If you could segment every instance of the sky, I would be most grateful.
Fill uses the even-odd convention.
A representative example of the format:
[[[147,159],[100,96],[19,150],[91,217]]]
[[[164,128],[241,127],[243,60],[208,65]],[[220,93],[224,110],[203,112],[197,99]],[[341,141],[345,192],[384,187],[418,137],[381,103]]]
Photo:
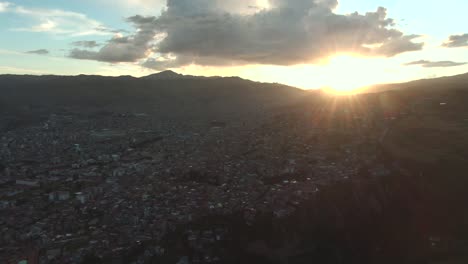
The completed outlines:
[[[468,8],[468,0],[339,0],[110,0],[86,0],[74,1],[52,0],[0,0],[0,74],[46,74],[69,75],[87,74],[116,76],[121,75],[143,76],[169,69],[184,74],[208,76],[238,76],[257,81],[282,83],[306,89],[329,87],[341,90],[347,90],[378,83],[390,83],[468,73],[468,20],[465,13]]]

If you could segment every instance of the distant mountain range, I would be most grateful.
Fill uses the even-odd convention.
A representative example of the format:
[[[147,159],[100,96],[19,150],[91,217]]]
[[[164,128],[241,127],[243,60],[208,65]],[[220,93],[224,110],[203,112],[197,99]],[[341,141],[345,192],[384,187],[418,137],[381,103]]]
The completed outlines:
[[[162,119],[192,119],[196,118],[223,119],[229,116],[247,116],[262,112],[267,112],[273,108],[290,104],[304,97],[306,91],[285,85],[255,82],[235,77],[201,77],[184,75],[169,71],[159,73],[140,78],[135,78],[130,76],[108,77],[88,75],[70,76],[58,76],[48,75],[44,76],[24,75],[0,75],[0,112],[16,116],[20,113],[27,115],[36,115],[46,116],[52,113],[62,112],[89,113],[106,111],[119,113],[126,112],[145,112]]]
[[[376,85],[366,88],[359,89],[359,93],[380,92],[392,90],[396,90],[416,88],[426,88],[430,87],[431,89],[439,87],[450,88],[458,88],[467,84],[468,80],[468,73],[453,76],[434,78],[417,80],[408,82],[400,83],[380,84]],[[201,76],[185,75],[169,70],[142,77],[139,79],[154,80],[167,80],[196,79],[210,79],[223,78],[218,76],[207,77]]]
[[[46,115],[57,111],[92,112],[100,111],[121,112],[147,112],[162,118],[221,118],[227,116],[251,115],[261,112],[267,112],[275,108],[287,106],[297,102],[307,100],[321,93],[317,91],[307,91],[281,84],[261,83],[234,77],[203,77],[179,74],[172,71],[165,71],[139,78],[129,76],[109,77],[89,75],[69,76],[62,76],[46,75],[42,76],[26,75],[0,75],[0,113],[25,113],[29,115]],[[396,84],[378,85],[362,91],[368,93],[404,90],[417,94],[422,91],[456,89],[468,89],[468,74]]]
[[[0,75],[0,81],[7,79],[14,79],[18,80],[22,78],[27,79],[31,81],[36,80],[40,81],[69,78],[75,78],[78,80],[145,80],[157,81],[178,80],[186,80],[231,79],[243,79],[239,77],[231,77],[211,76],[207,77],[203,76],[187,75],[180,74],[171,70],[166,70],[153,74],[137,78],[129,75],[124,75],[115,77],[95,75],[60,76],[58,75],[16,75],[8,74]],[[364,88],[358,89],[359,93],[375,92],[379,92],[391,90],[397,90],[411,88],[434,87],[434,85],[444,85],[444,87],[451,87],[463,85],[468,81],[468,73],[458,75],[445,77],[425,79],[411,81],[409,82],[399,83],[379,84]],[[276,83],[273,85],[282,85]]]
[[[468,89],[468,73],[452,76],[418,80],[402,83],[386,84],[376,85],[366,89],[362,89],[362,92],[380,92],[392,90],[403,90],[410,89],[417,90],[424,89],[422,90],[443,89],[451,89],[464,88]]]

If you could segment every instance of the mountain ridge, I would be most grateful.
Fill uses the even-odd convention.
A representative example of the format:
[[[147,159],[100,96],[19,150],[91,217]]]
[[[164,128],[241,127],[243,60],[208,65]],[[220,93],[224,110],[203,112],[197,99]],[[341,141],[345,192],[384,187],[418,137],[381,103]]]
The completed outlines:
[[[116,79],[125,80],[165,81],[192,80],[203,80],[226,79],[235,79],[247,81],[260,84],[280,85],[303,90],[314,91],[326,91],[329,89],[319,88],[304,89],[285,84],[273,82],[261,82],[243,78],[238,76],[205,76],[187,75],[181,74],[171,70],[168,70],[140,77],[136,77],[129,75],[112,76],[79,74],[80,75],[62,75],[46,74],[42,75],[24,74],[0,74],[0,78],[18,78],[20,77],[45,80],[46,79],[74,78],[91,80],[94,78],[114,80]],[[382,83],[356,89],[356,94],[382,92],[393,90],[407,89],[416,86],[421,86],[431,82],[438,82],[449,81],[451,85],[468,82],[468,72],[455,75],[432,78],[427,78],[397,83]]]
[[[373,93],[377,92],[382,92],[394,90],[409,89],[422,86],[429,85],[439,84],[440,85],[446,85],[445,88],[447,88],[447,84],[450,87],[463,85],[464,84],[468,84],[468,72],[466,73],[448,76],[444,76],[435,78],[429,78],[414,80],[406,82],[396,83],[388,83],[373,85],[368,88],[363,88],[360,93],[366,93],[370,92]]]
[[[186,75],[180,74],[171,70],[165,70],[167,71],[163,71],[153,74],[152,74],[145,76],[139,78],[141,79],[160,80],[166,80],[185,79],[196,79],[207,78],[207,77],[188,75]]]

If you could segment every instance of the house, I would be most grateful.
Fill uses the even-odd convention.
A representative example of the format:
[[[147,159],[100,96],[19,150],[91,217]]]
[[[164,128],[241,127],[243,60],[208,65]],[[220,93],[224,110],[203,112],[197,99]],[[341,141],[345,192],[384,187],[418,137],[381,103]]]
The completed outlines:
[[[391,171],[384,166],[386,165],[380,164],[379,164],[370,169],[369,171],[373,176],[380,177],[389,176],[391,173]]]
[[[121,168],[116,168],[118,169],[114,169],[112,173],[112,176],[115,177],[120,177],[124,175],[125,175],[125,169]]]
[[[86,203],[88,199],[88,195],[84,193],[80,192],[76,192],[78,193],[75,193],[75,196],[78,201],[82,204]]]
[[[0,210],[7,209],[15,206],[15,201],[11,201],[3,200],[1,201],[0,202]]]
[[[226,123],[221,121],[214,120],[210,122],[210,126],[213,128],[225,128],[227,124]]]
[[[67,191],[57,191],[59,192],[55,192],[49,193],[49,200],[52,201],[65,201],[69,199],[70,197],[70,193]]]
[[[32,187],[39,187],[39,183],[38,181],[26,180],[16,180],[16,184],[18,185]]]

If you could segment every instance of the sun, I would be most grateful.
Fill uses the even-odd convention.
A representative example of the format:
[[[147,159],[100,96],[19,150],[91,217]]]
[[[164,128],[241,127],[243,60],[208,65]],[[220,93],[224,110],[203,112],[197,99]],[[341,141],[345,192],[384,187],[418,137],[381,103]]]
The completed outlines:
[[[240,76],[243,78],[269,83],[270,82],[281,83],[307,90],[325,89],[331,93],[341,95],[362,92],[361,88],[365,88],[372,85],[386,83],[394,80],[395,66],[386,58],[372,58],[357,54],[338,54],[324,61],[287,66],[269,65],[242,65],[224,68],[193,65],[185,66],[182,72],[183,74],[194,75],[202,71],[204,76],[216,75],[223,76]]]
[[[327,87],[330,87],[330,91],[337,94],[350,94],[357,93],[361,89],[372,84],[379,83],[383,77],[375,60],[368,58],[359,57],[355,55],[338,55],[331,58],[328,63],[324,65],[326,74],[325,73],[326,78],[325,82]]]

